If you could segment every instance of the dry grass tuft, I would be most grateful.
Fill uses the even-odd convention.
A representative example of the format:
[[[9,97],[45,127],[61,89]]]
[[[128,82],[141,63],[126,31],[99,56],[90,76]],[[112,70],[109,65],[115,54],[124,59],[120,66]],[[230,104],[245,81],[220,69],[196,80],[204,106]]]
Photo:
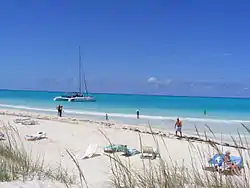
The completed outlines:
[[[198,169],[198,166],[204,166],[208,165],[208,161],[204,160],[208,158],[202,148],[197,148],[194,144],[190,142],[190,156],[193,157],[192,153],[194,152],[198,153],[200,157],[199,164],[197,164],[197,160],[192,160],[192,168],[190,169],[185,168],[184,164],[178,164],[169,156],[170,160],[170,164],[160,157],[157,164],[151,162],[151,160],[142,160],[143,165],[143,169],[139,171],[134,170],[129,161],[125,163],[117,154],[108,155],[110,160],[112,173],[111,183],[112,187],[121,188],[250,188],[249,175],[249,168],[244,168],[240,176],[232,176],[228,174],[226,175],[222,173],[214,172],[210,172],[206,170],[202,169]],[[214,151],[215,149],[218,153],[222,153],[222,152],[217,145],[211,144],[208,143],[207,147]],[[235,138],[232,139],[235,145],[243,145],[248,146],[247,139],[243,143],[243,140],[239,134],[240,143],[237,143]],[[238,154],[244,158],[248,160],[250,156],[248,151],[248,156],[243,156],[243,150],[238,148]],[[163,138],[161,140],[165,146],[166,151],[168,149],[166,144]],[[154,138],[155,144],[157,148],[159,144],[156,138]],[[139,133],[139,138],[141,143],[141,138]],[[249,165],[249,160],[245,162]],[[211,129],[209,129],[213,135],[214,135]],[[154,137],[156,136],[153,133],[152,135]],[[244,124],[243,127],[247,127]],[[199,136],[198,130],[197,135]],[[211,157],[214,153],[209,156]],[[108,140],[110,143],[112,142]]]
[[[7,181],[20,180],[24,181],[37,179],[42,180],[46,179],[59,181],[63,183],[68,187],[75,182],[75,178],[67,173],[67,171],[60,166],[56,169],[52,169],[44,165],[44,161],[38,157],[35,161],[31,159],[31,154],[26,151],[23,145],[17,130],[15,127],[10,124],[5,124],[4,122],[0,122],[2,128],[4,132],[6,139],[5,141],[0,141],[0,181]]]

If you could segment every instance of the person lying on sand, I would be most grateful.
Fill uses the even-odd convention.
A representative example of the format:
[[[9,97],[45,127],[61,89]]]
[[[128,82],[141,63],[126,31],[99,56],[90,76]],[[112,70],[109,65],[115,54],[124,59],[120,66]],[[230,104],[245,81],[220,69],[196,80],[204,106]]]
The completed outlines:
[[[178,117],[177,120],[175,124],[176,134],[177,137],[177,133],[180,132],[180,136],[182,137],[182,121],[178,120],[180,119]]]

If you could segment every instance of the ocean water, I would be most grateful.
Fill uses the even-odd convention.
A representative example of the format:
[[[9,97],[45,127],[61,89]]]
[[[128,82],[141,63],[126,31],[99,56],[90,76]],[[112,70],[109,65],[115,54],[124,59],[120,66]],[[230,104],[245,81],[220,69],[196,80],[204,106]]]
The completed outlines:
[[[149,123],[153,126],[164,126],[171,129],[177,116],[181,118],[187,131],[194,131],[194,124],[199,128],[204,128],[207,124],[216,132],[236,133],[238,130],[242,131],[242,127],[239,122],[244,122],[247,127],[250,122],[250,99],[246,98],[220,98],[198,97],[186,97],[164,96],[137,95],[115,94],[93,94],[96,98],[98,102],[89,103],[53,101],[53,98],[63,94],[59,92],[29,91],[0,90],[0,108],[10,108],[21,109],[29,111],[41,111],[45,113],[56,113],[56,106],[60,104],[64,106],[65,115],[79,116],[91,119],[104,120],[105,118],[105,113],[109,113],[110,119],[121,123],[134,124],[140,125]],[[140,109],[140,119],[136,120],[136,110]],[[204,108],[207,112],[207,116],[204,115]]]

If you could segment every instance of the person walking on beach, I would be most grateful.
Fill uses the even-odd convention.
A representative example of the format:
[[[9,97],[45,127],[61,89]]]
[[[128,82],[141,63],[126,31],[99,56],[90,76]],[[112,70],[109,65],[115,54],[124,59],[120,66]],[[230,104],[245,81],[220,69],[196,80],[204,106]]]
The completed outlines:
[[[63,106],[59,105],[57,108],[58,112],[58,116],[61,117],[62,117],[62,110]]]
[[[139,115],[140,113],[138,109],[137,109],[136,113],[137,115],[137,119],[139,119]]]
[[[61,105],[60,104],[59,116],[62,117],[63,106]]]
[[[177,120],[175,124],[176,133],[176,137],[178,132],[179,132],[181,137],[182,137],[182,120],[181,122],[179,118],[177,118]]]

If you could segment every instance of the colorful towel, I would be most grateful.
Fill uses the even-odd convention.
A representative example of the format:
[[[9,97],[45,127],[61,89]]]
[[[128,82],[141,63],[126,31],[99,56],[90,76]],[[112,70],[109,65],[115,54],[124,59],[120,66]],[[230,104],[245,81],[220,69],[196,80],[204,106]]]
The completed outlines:
[[[127,148],[127,146],[125,145],[108,145],[110,146],[105,146],[104,148],[104,152],[125,152]]]
[[[225,154],[216,154],[209,160],[209,164],[215,167],[221,167],[225,166],[224,161]],[[230,159],[232,163],[233,163],[240,168],[243,168],[243,161],[242,157],[238,156],[230,156]]]
[[[129,148],[125,150],[124,153],[125,156],[133,156],[141,152],[139,152],[139,151],[133,148]]]

